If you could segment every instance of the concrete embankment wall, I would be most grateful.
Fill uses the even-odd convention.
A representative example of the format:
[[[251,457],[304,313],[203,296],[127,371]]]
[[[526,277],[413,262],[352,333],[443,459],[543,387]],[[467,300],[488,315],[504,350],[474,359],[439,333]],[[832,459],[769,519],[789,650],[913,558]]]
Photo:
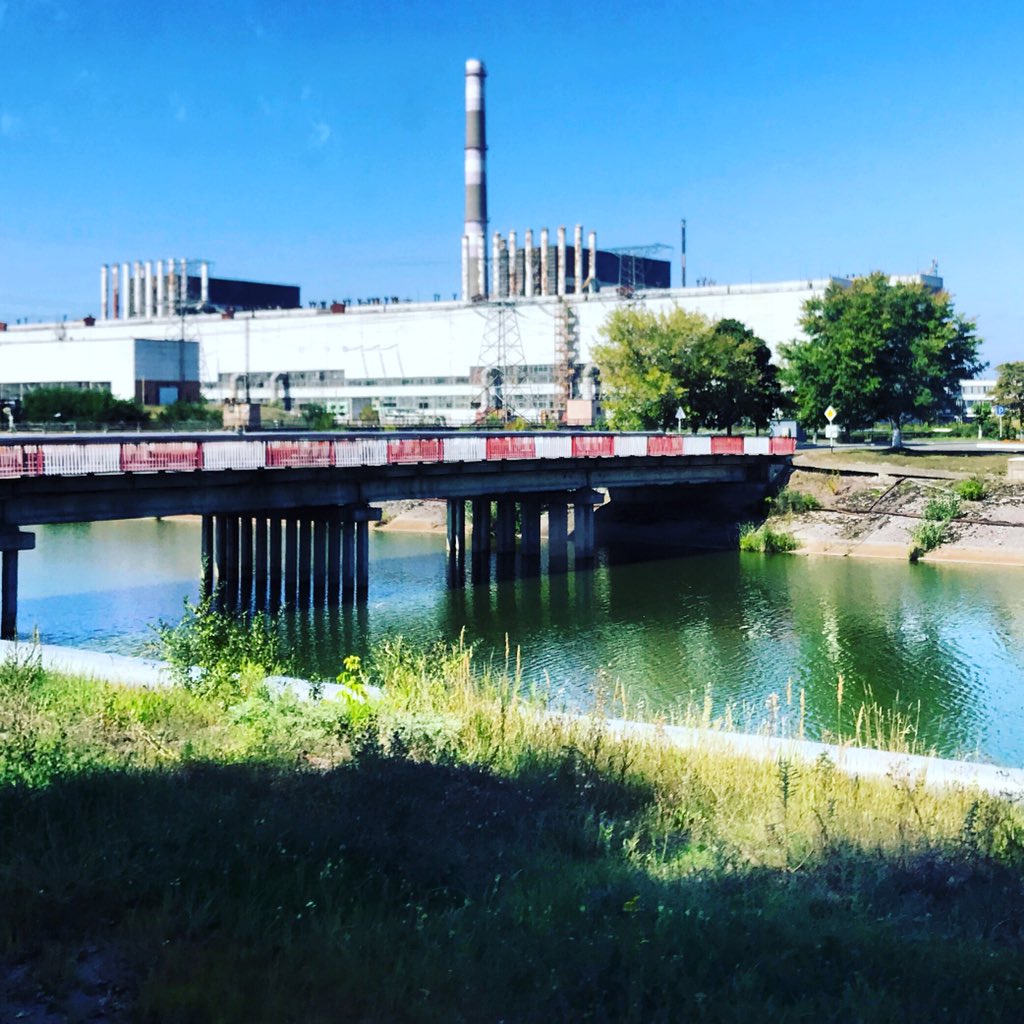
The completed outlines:
[[[809,741],[609,719],[606,724],[615,738],[667,743],[682,748],[704,747],[725,754],[777,761],[781,759],[812,763],[824,755],[846,774],[857,777],[915,781],[921,779],[926,785],[975,787],[984,792],[1014,800],[1024,799],[1024,770],[995,765],[881,751]],[[54,646],[0,641],[0,660],[39,658],[43,669],[119,684],[156,687],[173,685],[169,665],[161,661]],[[314,687],[309,682],[288,677],[273,677],[268,681],[280,690],[289,690],[301,699],[311,697]],[[315,687],[324,698],[334,698],[347,692],[346,688],[335,683]],[[576,721],[587,720],[585,716],[559,716]]]

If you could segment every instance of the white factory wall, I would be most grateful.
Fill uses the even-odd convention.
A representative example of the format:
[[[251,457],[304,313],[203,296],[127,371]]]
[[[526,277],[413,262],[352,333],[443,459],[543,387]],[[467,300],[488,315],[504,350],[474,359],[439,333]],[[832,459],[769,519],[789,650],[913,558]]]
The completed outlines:
[[[430,401],[439,414],[452,405],[464,411],[447,413],[447,422],[472,422],[473,411],[465,408],[470,384],[423,380],[403,386],[403,378],[467,377],[471,366],[479,364],[490,310],[486,306],[455,303],[350,306],[344,314],[309,309],[239,313],[232,320],[210,315],[175,318],[52,325],[13,325],[0,335],[0,382],[109,381],[116,396],[130,399],[134,394],[133,340],[138,336],[169,341],[199,341],[199,376],[207,396],[215,400],[233,396],[222,378],[231,375],[329,370],[345,372],[346,384],[326,382],[321,391],[295,388],[291,396],[298,401],[322,401],[332,396],[359,402],[389,394],[401,399],[451,396],[453,403]],[[804,301],[823,292],[828,280],[681,289],[647,293],[642,302],[651,311],[662,312],[678,306],[716,319],[730,317],[744,322],[776,350],[779,344],[797,336]],[[516,300],[516,319],[526,365],[550,366],[554,361],[558,299],[549,297]],[[588,363],[600,329],[610,312],[624,303],[615,292],[565,297],[576,312],[579,326],[578,362]],[[378,380],[380,385],[348,387],[351,380]],[[253,389],[254,400],[266,400],[265,389]],[[550,393],[554,387],[539,387],[540,393]]]
[[[133,399],[135,394],[134,359],[135,339],[126,332],[99,337],[90,336],[86,327],[80,333],[68,328],[66,339],[55,338],[55,329],[27,331],[21,337],[14,329],[0,334],[0,384],[28,383],[49,384],[76,383],[109,383],[112,391],[118,398]]]

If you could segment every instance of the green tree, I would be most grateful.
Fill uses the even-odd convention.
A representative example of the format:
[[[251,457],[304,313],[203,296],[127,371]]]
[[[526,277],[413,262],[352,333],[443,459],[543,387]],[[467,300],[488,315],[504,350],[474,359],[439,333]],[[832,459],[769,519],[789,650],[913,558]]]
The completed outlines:
[[[660,429],[673,425],[677,408],[687,409],[693,348],[709,333],[710,327],[706,317],[677,308],[669,312],[656,314],[640,306],[626,306],[614,310],[599,331],[606,341],[594,346],[593,358],[600,369],[604,404],[616,429]]]
[[[28,422],[49,423],[56,421],[98,424],[131,423],[148,423],[149,415],[137,402],[115,398],[109,390],[67,388],[58,386],[43,386],[27,391],[22,401],[21,419]]]
[[[196,402],[180,399],[164,407],[157,415],[157,421],[162,424],[171,425],[186,423],[214,424],[219,425],[223,423],[223,411],[220,406],[212,406],[203,397]]]
[[[997,403],[1005,406],[1012,416],[1024,426],[1024,361],[1002,363],[997,368],[998,376],[996,386],[994,390],[994,397]]]
[[[691,424],[726,430],[731,435],[733,426],[743,421],[749,421],[758,430],[766,428],[784,401],[777,368],[771,361],[771,352],[767,344],[742,323],[734,319],[724,319],[713,324],[710,331],[697,340],[692,350],[689,366],[688,401]]]
[[[606,340],[594,348],[593,357],[600,368],[604,399],[615,427],[622,429],[657,429],[675,426],[676,410],[682,408],[687,426],[694,432],[703,427],[731,431],[735,425],[747,419],[759,429],[766,426],[782,402],[781,389],[768,345],[738,320],[709,321],[704,315],[677,309],[658,315],[638,306],[615,309],[600,331]]]
[[[910,419],[926,419],[954,408],[960,380],[979,372],[986,365],[978,359],[979,338],[975,335],[976,325],[955,312],[951,298],[947,292],[933,292],[921,283],[891,283],[884,274],[877,272],[846,285],[833,281],[822,296],[807,300],[801,324],[807,339],[783,346],[783,382],[790,386],[798,417],[806,426],[820,423],[825,409],[831,404],[839,411],[839,421],[848,427],[866,427],[883,420],[891,424],[893,448],[902,446],[901,426]]]

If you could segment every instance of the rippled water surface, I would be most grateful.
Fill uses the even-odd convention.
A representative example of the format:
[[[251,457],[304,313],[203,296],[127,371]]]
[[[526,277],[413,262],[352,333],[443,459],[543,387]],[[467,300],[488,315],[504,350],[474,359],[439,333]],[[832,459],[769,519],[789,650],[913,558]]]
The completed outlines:
[[[287,630],[306,672],[334,675],[345,653],[364,652],[379,638],[397,632],[418,643],[457,638],[461,631],[487,655],[503,661],[506,640],[521,652],[524,679],[549,684],[583,705],[591,701],[596,688],[624,687],[628,703],[670,710],[710,694],[716,714],[731,703],[739,721],[770,715],[778,695],[778,714],[797,721],[800,691],[804,692],[808,733],[836,724],[838,679],[842,676],[844,708],[858,705],[869,694],[882,706],[920,709],[921,733],[941,753],[973,752],[1005,764],[1024,764],[1024,569],[950,567],[812,557],[700,554],[660,561],[617,561],[606,554],[594,572],[449,590],[445,584],[443,538],[382,532],[371,536],[371,594],[367,607],[293,620]],[[36,625],[45,641],[136,653],[153,639],[155,621],[178,619],[184,599],[197,596],[199,524],[173,519],[39,528],[37,550],[22,555],[19,624],[25,634]]]

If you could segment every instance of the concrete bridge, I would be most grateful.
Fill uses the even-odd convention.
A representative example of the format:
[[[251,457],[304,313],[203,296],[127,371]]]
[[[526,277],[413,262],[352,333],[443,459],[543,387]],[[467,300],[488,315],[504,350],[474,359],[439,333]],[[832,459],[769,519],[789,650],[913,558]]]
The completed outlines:
[[[466,560],[466,502],[472,504],[471,560],[475,579],[486,573],[492,545],[500,561],[517,558],[523,573],[540,572],[541,510],[548,512],[549,572],[568,569],[569,509],[573,510],[572,548],[575,568],[589,566],[594,554],[594,507],[604,499],[597,488],[638,492],[686,484],[767,482],[795,450],[793,439],[656,434],[472,433],[122,435],[8,435],[0,440],[0,638],[16,636],[18,553],[34,547],[35,538],[23,526],[192,514],[202,517],[202,587],[226,607],[269,609],[331,605],[364,599],[369,583],[369,524],[382,516],[372,502],[403,499],[446,499],[450,582],[463,582]]]

